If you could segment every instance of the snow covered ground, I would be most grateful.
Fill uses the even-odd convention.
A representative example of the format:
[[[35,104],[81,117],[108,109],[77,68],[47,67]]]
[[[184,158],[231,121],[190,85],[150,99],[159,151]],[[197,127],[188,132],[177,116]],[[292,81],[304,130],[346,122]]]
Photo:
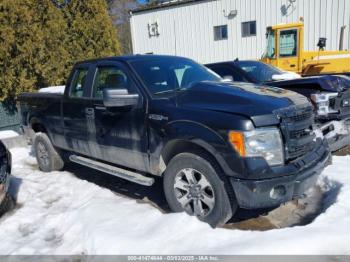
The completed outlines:
[[[39,89],[38,93],[48,93],[63,94],[65,89],[65,86],[49,86],[51,87],[47,87]]]
[[[16,137],[20,135],[16,132],[11,130],[3,130],[5,131],[0,131],[0,139],[6,139]]]
[[[264,231],[249,231],[226,229],[214,229],[192,217],[182,214],[164,214],[158,209],[149,204],[141,204],[134,200],[116,194],[112,191],[81,179],[68,172],[54,172],[47,174],[38,171],[35,159],[29,155],[29,148],[16,148],[11,151],[14,159],[11,191],[17,198],[18,208],[0,220],[0,254],[333,254],[350,254],[350,157],[334,157],[334,164],[326,169],[319,181],[320,186],[325,195],[323,211],[310,225]]]

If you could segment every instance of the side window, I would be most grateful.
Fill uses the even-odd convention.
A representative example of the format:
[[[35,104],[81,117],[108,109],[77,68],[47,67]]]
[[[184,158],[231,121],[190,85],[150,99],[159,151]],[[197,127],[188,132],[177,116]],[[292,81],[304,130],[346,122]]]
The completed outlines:
[[[84,89],[86,84],[86,80],[88,71],[87,67],[85,70],[85,68],[83,69],[77,69],[74,74],[70,90],[70,97],[74,97],[79,98],[83,97],[84,93]]]
[[[286,30],[280,31],[279,46],[280,44],[279,52],[279,56],[282,57],[290,57],[297,56],[298,36],[298,30],[296,29],[292,29],[290,30]]]
[[[106,67],[98,67],[97,70],[93,86],[93,97],[96,98],[102,98],[103,96],[103,91],[105,88],[112,89],[127,89],[130,93],[135,92],[135,89],[130,88],[132,87],[132,86],[130,81],[127,75],[123,70],[116,66],[110,66]]]

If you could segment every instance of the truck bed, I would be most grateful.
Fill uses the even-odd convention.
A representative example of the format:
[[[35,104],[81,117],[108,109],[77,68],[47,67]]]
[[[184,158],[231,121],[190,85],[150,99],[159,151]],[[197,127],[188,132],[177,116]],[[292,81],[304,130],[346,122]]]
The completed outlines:
[[[47,115],[56,116],[61,116],[61,102],[64,94],[52,93],[40,93],[38,92],[34,93],[30,93],[26,92],[28,93],[23,93],[18,97],[18,101],[20,105],[20,113],[22,121],[22,125],[26,125],[30,122],[29,115],[29,111],[31,115],[30,117],[36,116],[41,118],[46,119]]]

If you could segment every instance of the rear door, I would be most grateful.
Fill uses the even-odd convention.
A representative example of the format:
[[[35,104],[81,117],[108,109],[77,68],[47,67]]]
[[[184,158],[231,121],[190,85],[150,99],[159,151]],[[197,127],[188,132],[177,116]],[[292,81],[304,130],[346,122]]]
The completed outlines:
[[[62,107],[63,123],[65,135],[65,141],[61,141],[65,148],[86,155],[90,155],[89,151],[90,151],[88,143],[88,123],[87,119],[94,112],[90,109],[90,94],[92,78],[92,66],[88,65],[80,65],[74,68],[69,86],[67,86],[68,90],[62,101]]]
[[[106,161],[138,170],[143,171],[149,170],[148,149],[148,143],[146,123],[146,104],[140,91],[135,84],[135,80],[126,66],[120,62],[110,61],[99,62],[96,66],[92,94],[92,107],[94,111],[95,121],[95,131],[91,132],[89,140],[97,146],[92,146],[93,157]],[[134,106],[114,107],[105,107],[103,103],[103,88],[114,89],[127,89],[129,94],[139,94],[139,104]]]

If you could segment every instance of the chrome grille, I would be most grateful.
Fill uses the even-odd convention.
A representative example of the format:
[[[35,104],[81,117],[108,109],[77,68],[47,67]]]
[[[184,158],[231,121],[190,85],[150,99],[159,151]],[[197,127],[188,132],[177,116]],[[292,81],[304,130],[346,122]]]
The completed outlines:
[[[312,116],[312,112],[313,114],[312,109],[310,112],[308,109],[308,111],[300,113],[290,117],[290,120],[297,122],[299,121],[303,121],[311,118]]]
[[[315,136],[312,128],[314,121],[313,110],[310,104],[302,107],[292,107],[275,112],[280,120],[280,125],[283,137],[285,144],[285,150],[286,160],[291,161],[302,156],[306,154],[313,149]]]

